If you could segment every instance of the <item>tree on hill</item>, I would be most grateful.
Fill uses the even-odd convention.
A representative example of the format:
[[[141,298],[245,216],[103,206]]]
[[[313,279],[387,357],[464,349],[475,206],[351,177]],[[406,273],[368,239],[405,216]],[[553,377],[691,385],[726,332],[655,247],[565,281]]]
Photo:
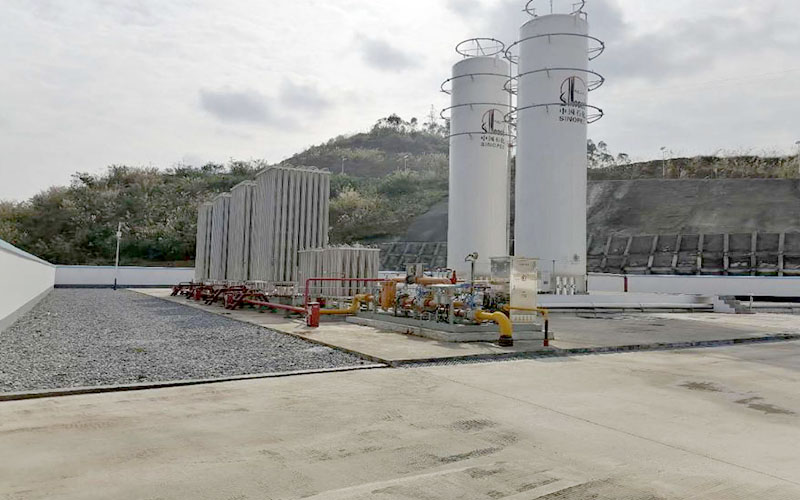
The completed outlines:
[[[75,173],[70,186],[49,188],[23,203],[3,203],[0,207],[0,237],[46,260],[61,264],[105,264],[113,262],[115,250],[115,232],[119,221],[127,228],[121,250],[121,258],[124,263],[184,261],[187,265],[194,256],[197,206],[217,193],[229,190],[237,183],[252,178],[264,162],[232,162],[228,165],[209,164],[199,168],[179,166],[161,171],[156,169],[112,165],[102,174]]]
[[[419,171],[429,169],[432,164],[445,165],[447,161],[449,146],[446,136],[448,128],[438,122],[428,123],[421,131],[416,117],[407,121],[395,114],[379,119],[368,132],[336,137],[320,145],[314,146],[287,159],[284,163],[294,165],[310,165],[328,169],[332,172],[344,172],[351,176],[364,177],[382,177],[402,168],[406,168]]]
[[[114,261],[116,223],[123,222],[126,228],[121,249],[122,264],[169,263],[190,265],[194,256],[196,229],[196,212],[199,204],[245,180],[251,179],[268,164],[263,161],[232,161],[227,164],[208,164],[198,168],[180,165],[165,170],[117,165],[111,165],[103,174],[75,173],[69,186],[51,188],[22,203],[0,202],[0,238],[49,261],[61,264],[108,264]],[[422,131],[416,118],[407,121],[394,114],[380,120],[366,133],[338,137],[295,156],[285,163],[326,168],[332,171],[331,240],[335,242],[352,242],[402,234],[409,221],[447,195],[448,147],[444,127],[426,125]],[[346,174],[340,175],[342,158],[345,158]]]
[[[268,163],[257,161],[231,161],[224,165],[211,163],[198,168],[180,165],[163,170],[117,165],[111,165],[103,174],[75,173],[69,186],[53,187],[22,203],[0,202],[0,238],[49,261],[61,264],[113,264],[117,222],[124,222],[126,229],[120,254],[122,264],[169,263],[191,265],[195,247],[197,206],[242,181],[251,179]],[[366,132],[337,137],[293,156],[285,164],[326,168],[333,173],[331,180],[330,238],[333,243],[369,242],[402,237],[413,219],[447,196],[449,162],[448,123],[438,118],[433,108],[422,124],[415,118],[406,120],[395,114],[380,119]],[[704,156],[632,163],[625,153],[614,154],[604,141],[587,141],[588,179],[623,179],[660,178],[664,169],[668,178],[796,178],[798,174],[798,157],[739,155]]]

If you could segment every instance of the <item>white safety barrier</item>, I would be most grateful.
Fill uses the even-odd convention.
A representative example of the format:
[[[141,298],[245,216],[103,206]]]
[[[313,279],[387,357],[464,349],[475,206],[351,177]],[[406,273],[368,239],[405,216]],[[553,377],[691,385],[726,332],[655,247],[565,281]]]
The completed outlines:
[[[180,282],[190,281],[194,280],[194,267],[154,267],[120,266],[117,274],[114,266],[89,266],[71,265],[69,266],[57,266],[55,271],[55,285],[59,287],[92,287],[113,286],[116,276],[118,287],[146,287],[171,286]]]
[[[55,266],[15,247],[0,239],[0,331],[8,327],[22,315],[29,310],[53,289],[55,274]]]
[[[663,293],[668,294],[688,294],[714,296],[793,297],[800,297],[800,277],[735,276],[692,276],[670,275],[635,275],[601,274],[589,273],[589,292]]]

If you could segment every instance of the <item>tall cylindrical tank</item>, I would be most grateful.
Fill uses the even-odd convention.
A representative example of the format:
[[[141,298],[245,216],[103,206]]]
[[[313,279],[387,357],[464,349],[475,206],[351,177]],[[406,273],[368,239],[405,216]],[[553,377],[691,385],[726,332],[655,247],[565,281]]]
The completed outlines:
[[[447,266],[465,277],[469,277],[470,263],[464,260],[467,255],[477,251],[476,274],[485,276],[490,273],[490,258],[508,255],[508,180],[509,130],[503,117],[510,111],[510,94],[503,88],[510,75],[510,64],[499,56],[503,47],[493,54],[482,49],[472,52],[465,52],[463,43],[456,49],[466,57],[453,66],[452,77],[443,86],[443,90],[451,94],[450,127],[448,242]],[[488,39],[474,39],[466,42],[481,47],[479,41]]]
[[[521,27],[520,40],[513,45],[518,48],[517,101],[516,119],[517,131],[514,250],[515,255],[538,258],[543,290],[553,291],[557,277],[570,283],[575,279],[576,292],[586,292],[586,251],[587,125],[601,116],[603,111],[588,105],[588,92],[602,84],[602,78],[588,69],[590,55],[602,50],[589,35],[589,27],[584,13],[579,10],[571,14],[552,14],[535,17]]]

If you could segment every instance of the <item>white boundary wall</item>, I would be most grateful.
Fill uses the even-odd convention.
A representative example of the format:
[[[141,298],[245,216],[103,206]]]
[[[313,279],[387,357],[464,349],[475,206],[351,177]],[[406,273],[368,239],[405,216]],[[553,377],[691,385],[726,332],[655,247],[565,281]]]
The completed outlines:
[[[155,267],[119,266],[118,287],[142,287],[171,286],[180,282],[190,281],[194,280],[194,268],[188,267]],[[76,266],[57,266],[55,270],[55,285],[61,287],[90,287],[113,286],[115,275],[115,266]]]
[[[800,297],[800,277],[723,276],[691,276],[669,275],[628,275],[628,293],[658,293],[733,296],[751,296]],[[598,274],[590,273],[589,278],[589,292],[624,292],[625,276],[616,274]]]
[[[55,266],[0,240],[0,331],[11,325],[14,321],[33,307],[36,303],[47,295],[54,285]]]

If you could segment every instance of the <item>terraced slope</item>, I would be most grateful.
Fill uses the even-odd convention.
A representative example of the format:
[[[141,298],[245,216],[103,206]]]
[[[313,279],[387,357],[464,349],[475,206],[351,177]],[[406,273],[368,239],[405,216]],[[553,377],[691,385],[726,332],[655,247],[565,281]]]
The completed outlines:
[[[597,235],[690,234],[750,233],[755,232],[767,233],[800,232],[800,181],[790,179],[664,180],[650,179],[622,181],[597,181],[589,183],[587,217],[589,233]]]
[[[796,239],[800,231],[800,179],[767,179],[679,180],[645,179],[632,180],[589,181],[587,220],[590,239],[589,259],[591,271],[610,272],[708,273],[712,274],[733,272],[773,274],[783,268],[794,273],[800,271]],[[425,262],[432,267],[443,266],[446,258],[447,206],[446,200],[412,222],[406,235],[398,242],[382,244],[384,269],[399,268],[406,262]],[[649,263],[650,268],[637,261],[638,254]],[[701,245],[700,234],[705,235]]]

